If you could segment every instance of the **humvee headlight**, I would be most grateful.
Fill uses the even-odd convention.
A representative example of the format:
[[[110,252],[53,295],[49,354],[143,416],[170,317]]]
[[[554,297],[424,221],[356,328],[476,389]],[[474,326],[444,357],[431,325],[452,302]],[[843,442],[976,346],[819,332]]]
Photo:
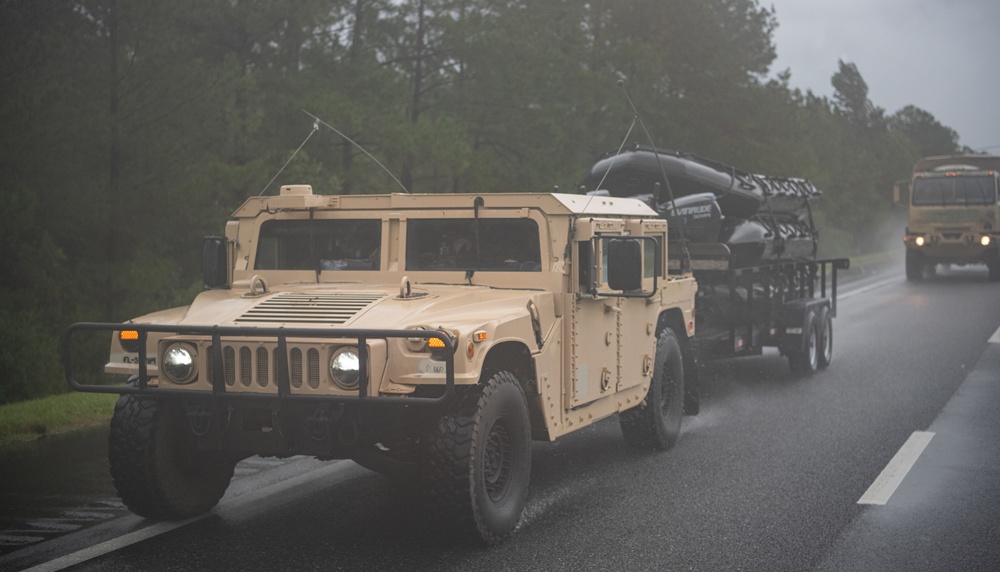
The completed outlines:
[[[357,349],[353,347],[344,347],[337,350],[331,358],[329,368],[331,377],[336,385],[345,390],[353,390],[357,389],[359,385],[360,367],[360,360]]]
[[[923,236],[917,236],[914,240],[915,244],[918,246],[922,246],[925,244],[925,240]]]
[[[981,237],[980,242],[982,246],[989,246],[989,245],[991,241],[990,236],[985,235]]]
[[[193,379],[195,371],[195,357],[193,351],[185,345],[175,344],[167,349],[164,353],[162,364],[162,369],[167,378],[174,383],[185,383],[189,382]]]
[[[121,347],[127,352],[134,353],[139,351],[139,332],[136,330],[122,330],[118,332],[118,337]]]

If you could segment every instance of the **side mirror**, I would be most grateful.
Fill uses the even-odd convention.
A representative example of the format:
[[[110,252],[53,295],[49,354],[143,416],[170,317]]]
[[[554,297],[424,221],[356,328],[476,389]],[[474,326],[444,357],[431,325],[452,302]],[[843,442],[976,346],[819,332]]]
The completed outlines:
[[[229,287],[228,243],[225,237],[211,236],[203,238],[203,272],[204,288],[209,289],[221,289]]]
[[[633,291],[642,289],[642,244],[640,240],[632,238],[614,238],[607,241],[608,286],[613,290],[622,291]]]
[[[894,184],[893,189],[893,202],[898,205],[908,203],[908,197],[910,189],[910,178],[897,180]]]

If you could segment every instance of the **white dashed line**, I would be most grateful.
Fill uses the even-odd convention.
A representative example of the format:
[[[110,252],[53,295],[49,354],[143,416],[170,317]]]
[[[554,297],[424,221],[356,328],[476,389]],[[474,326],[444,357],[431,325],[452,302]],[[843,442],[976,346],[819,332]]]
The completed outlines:
[[[866,504],[885,505],[929,443],[935,433],[917,431],[912,434],[856,504]]]

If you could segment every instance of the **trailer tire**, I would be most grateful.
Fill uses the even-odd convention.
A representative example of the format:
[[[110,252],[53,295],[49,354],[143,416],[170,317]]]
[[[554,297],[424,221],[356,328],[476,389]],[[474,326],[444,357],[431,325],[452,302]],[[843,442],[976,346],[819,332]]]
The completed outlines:
[[[619,418],[623,435],[630,446],[642,450],[666,450],[673,446],[679,436],[685,401],[683,361],[680,346],[674,332],[669,327],[663,329],[657,341],[655,360],[649,389],[641,406],[620,413]]]
[[[810,311],[807,316],[803,330],[804,342],[801,348],[794,351],[788,354],[790,368],[793,374],[798,375],[810,375],[819,369],[819,330],[817,326],[817,321],[816,314]]]
[[[117,401],[111,422],[109,438],[109,467],[114,485],[126,507],[139,516],[156,520],[178,520],[204,513],[216,505],[227,489],[232,477],[236,461],[229,455],[197,450],[194,434],[190,431],[183,406],[175,400],[142,398],[132,395],[123,395]]]
[[[475,530],[471,540],[487,544],[495,544],[511,534],[518,523],[526,501],[530,473],[531,453],[530,420],[525,396],[515,376],[506,370],[495,373],[482,385],[468,388],[461,393],[429,433],[423,460],[431,507],[446,525],[455,527],[457,533],[468,535]]]
[[[905,259],[906,277],[908,281],[919,281],[923,279],[924,275],[925,265],[919,253],[912,250],[907,250]]]
[[[833,355],[833,332],[832,313],[829,307],[823,307],[819,314],[818,321],[818,349],[817,364],[819,369],[825,369],[830,365]]]

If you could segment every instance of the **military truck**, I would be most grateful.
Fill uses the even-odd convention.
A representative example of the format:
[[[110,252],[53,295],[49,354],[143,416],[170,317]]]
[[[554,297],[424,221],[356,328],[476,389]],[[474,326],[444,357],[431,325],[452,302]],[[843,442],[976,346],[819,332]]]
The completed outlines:
[[[907,204],[908,222],[904,235],[906,276],[909,281],[920,281],[939,264],[986,264],[990,281],[1000,281],[1000,202],[998,198],[998,183],[1000,179],[1000,157],[985,155],[953,155],[927,157],[915,162],[911,178],[895,182],[893,195],[895,204]]]
[[[249,456],[311,455],[321,459],[350,459],[379,473],[422,483],[431,508],[479,542],[495,543],[513,532],[522,513],[528,489],[531,440],[552,440],[617,414],[625,441],[641,450],[666,450],[677,440],[683,414],[698,410],[689,340],[693,338],[696,283],[691,274],[668,274],[667,222],[637,199],[535,193],[459,194],[318,195],[307,185],[288,185],[276,196],[251,197],[235,212],[223,235],[204,239],[204,291],[188,306],[160,311],[122,323],[77,323],[66,332],[64,355],[67,380],[75,390],[121,394],[110,425],[109,460],[114,484],[128,509],[150,519],[181,519],[210,510],[224,494],[239,460]],[[107,336],[113,338],[105,372],[129,379],[114,385],[79,382],[73,357],[84,345],[79,337]]]

